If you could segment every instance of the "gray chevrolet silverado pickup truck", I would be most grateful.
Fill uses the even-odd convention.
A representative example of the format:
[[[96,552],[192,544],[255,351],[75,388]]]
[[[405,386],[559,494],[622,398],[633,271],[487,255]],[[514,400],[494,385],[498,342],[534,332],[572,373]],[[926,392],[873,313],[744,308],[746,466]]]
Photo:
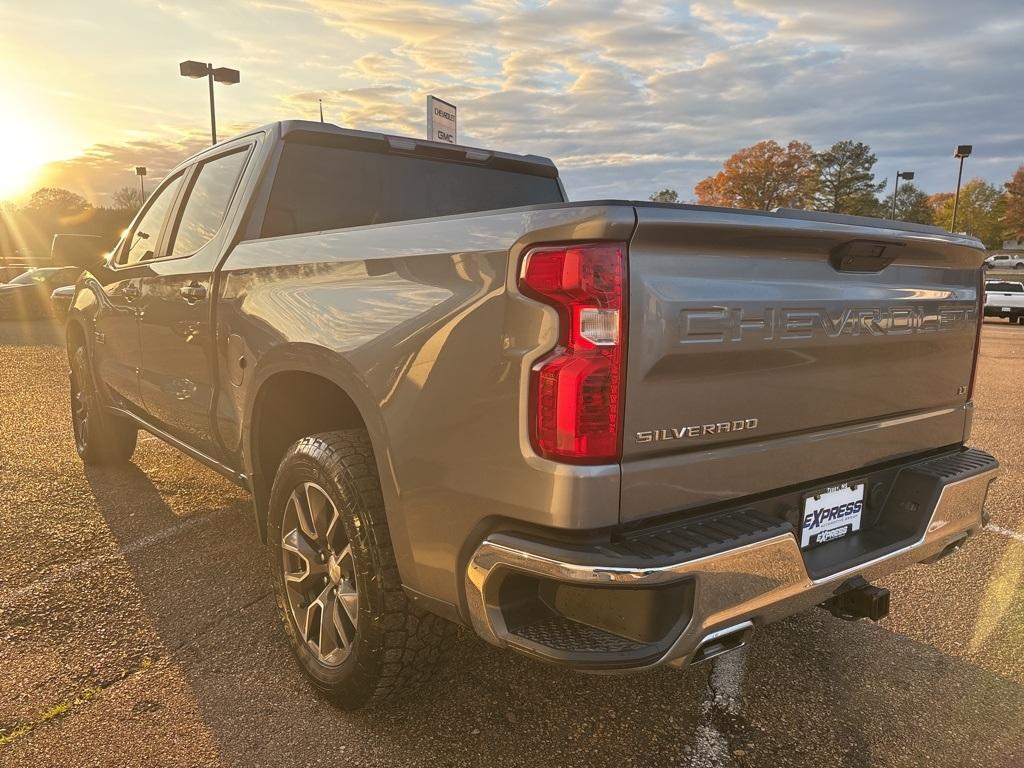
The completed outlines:
[[[86,463],[126,463],[143,428],[252,491],[255,528],[267,545],[282,622],[304,673],[343,707],[355,707],[423,678],[459,623],[495,645],[587,671],[616,672],[702,661],[742,645],[757,627],[819,603],[845,618],[884,616],[889,593],[869,582],[894,570],[951,553],[985,524],[984,502],[998,462],[968,446],[981,313],[981,244],[931,227],[797,211],[760,212],[621,201],[567,202],[554,164],[542,159],[292,121],[267,126],[200,152],[167,175],[104,265],[79,280],[67,326],[76,445]]]

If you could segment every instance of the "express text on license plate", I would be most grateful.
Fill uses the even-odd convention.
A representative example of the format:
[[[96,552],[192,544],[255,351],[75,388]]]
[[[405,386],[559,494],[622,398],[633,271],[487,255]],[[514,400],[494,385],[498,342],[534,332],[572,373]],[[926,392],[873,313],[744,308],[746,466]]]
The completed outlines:
[[[806,548],[835,540],[860,529],[861,519],[864,503],[864,482],[857,482],[830,487],[805,497],[800,529],[801,533],[801,547]]]

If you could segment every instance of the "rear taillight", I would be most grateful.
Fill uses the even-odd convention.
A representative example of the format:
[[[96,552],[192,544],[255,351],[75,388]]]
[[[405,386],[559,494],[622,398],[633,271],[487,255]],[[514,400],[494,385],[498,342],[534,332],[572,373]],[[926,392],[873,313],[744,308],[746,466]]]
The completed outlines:
[[[519,285],[523,294],[556,308],[559,315],[559,336],[556,348],[534,366],[531,377],[530,408],[531,436],[534,448],[541,456],[560,461],[592,464],[618,461],[621,454],[621,420],[626,328],[626,246],[622,242],[535,247],[524,258]]]
[[[984,310],[986,302],[986,295],[987,291],[984,271],[983,267],[978,274],[978,286],[977,325],[975,342],[974,347],[974,355],[966,398],[967,403],[972,401],[977,371],[982,329],[984,320]]]

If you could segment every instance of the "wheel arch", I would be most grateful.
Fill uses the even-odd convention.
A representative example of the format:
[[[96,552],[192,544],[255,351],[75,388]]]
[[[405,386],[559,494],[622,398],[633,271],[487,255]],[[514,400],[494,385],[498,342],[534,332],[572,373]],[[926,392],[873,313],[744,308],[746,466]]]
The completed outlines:
[[[269,494],[277,467],[287,448],[299,438],[320,432],[348,429],[365,429],[368,433],[381,480],[389,524],[394,536],[393,502],[397,494],[387,443],[386,431],[377,401],[349,361],[335,351],[312,344],[294,343],[277,346],[261,358],[250,386],[242,432],[243,459],[253,495],[254,511],[261,542],[266,540],[267,517]]]
[[[86,346],[88,352],[88,339],[84,325],[80,319],[76,317],[70,317],[67,321],[65,329],[65,334],[66,348],[69,358],[73,350],[79,346]]]

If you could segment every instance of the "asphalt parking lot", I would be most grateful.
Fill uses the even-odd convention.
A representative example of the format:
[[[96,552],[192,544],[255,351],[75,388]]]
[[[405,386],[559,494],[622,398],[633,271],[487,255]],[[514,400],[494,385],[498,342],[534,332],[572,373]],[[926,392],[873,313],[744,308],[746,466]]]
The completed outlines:
[[[402,766],[1022,766],[1024,750],[1024,327],[991,320],[984,327],[973,443],[997,455],[1004,469],[988,500],[993,523],[956,556],[891,577],[892,613],[883,624],[845,623],[817,609],[763,629],[743,651],[685,672],[663,669],[630,678],[579,675],[490,648],[463,631],[433,685],[384,710],[341,713],[317,697],[299,676],[274,613],[265,556],[251,528],[247,498],[238,488],[154,439],[142,439],[132,467],[113,470],[83,469],[73,449],[61,332],[44,322],[0,325],[0,766],[248,766],[361,765]]]

